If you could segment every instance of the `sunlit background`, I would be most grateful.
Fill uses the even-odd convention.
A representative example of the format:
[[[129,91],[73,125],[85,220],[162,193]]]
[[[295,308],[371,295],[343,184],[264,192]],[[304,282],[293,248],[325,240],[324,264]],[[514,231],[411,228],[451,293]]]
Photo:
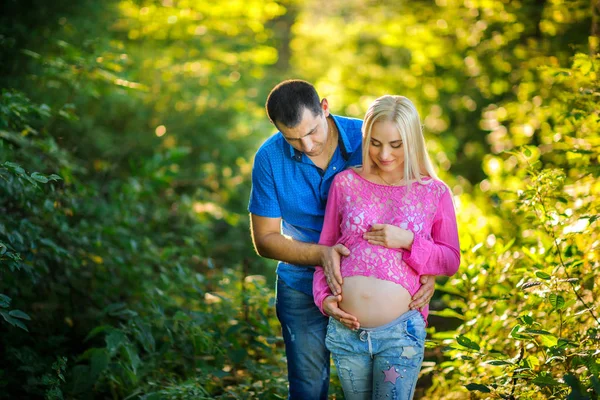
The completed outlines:
[[[451,279],[440,278],[432,306],[426,356],[415,399],[518,398],[526,399],[597,398],[600,394],[599,334],[598,267],[600,239],[598,225],[600,98],[599,85],[600,1],[423,0],[419,1],[174,1],[6,1],[0,6],[0,315],[0,398],[111,398],[115,399],[286,398],[284,349],[273,307],[275,262],[259,258],[251,247],[247,211],[253,153],[275,130],[266,117],[263,104],[270,89],[282,79],[299,78],[312,82],[335,114],[361,118],[372,100],[383,94],[404,94],[418,106],[432,159],[455,195],[463,255],[461,270]],[[343,398],[334,372],[330,397]]]

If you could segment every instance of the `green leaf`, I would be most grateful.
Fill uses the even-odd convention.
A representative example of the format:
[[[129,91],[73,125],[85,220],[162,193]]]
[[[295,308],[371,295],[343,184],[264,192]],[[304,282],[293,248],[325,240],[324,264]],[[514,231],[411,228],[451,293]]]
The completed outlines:
[[[535,377],[532,381],[534,383],[539,386],[555,386],[559,385],[559,382],[552,377],[553,376],[546,374],[548,373],[541,373]]]
[[[435,315],[441,317],[451,318],[455,318],[463,320],[465,319],[464,315],[461,314],[454,310],[450,308],[445,308],[444,310],[440,311],[430,311],[429,314],[431,315]]]
[[[106,338],[106,347],[110,354],[114,354],[118,350],[120,346],[127,342],[127,338],[122,332],[118,331],[112,331]]]
[[[112,327],[108,325],[104,325],[96,327],[85,337],[84,341],[87,341],[92,338],[98,335],[99,334],[111,329],[112,329]]]
[[[146,324],[139,319],[135,321],[135,325],[137,329],[135,329],[135,334],[138,341],[143,347],[147,352],[151,353],[155,351],[155,340],[152,334],[151,328]]]
[[[509,242],[504,245],[498,252],[498,254],[502,254],[512,247],[516,240],[516,238],[512,238]]]
[[[467,385],[464,386],[470,391],[479,391],[485,393],[490,393],[491,391],[489,387],[485,385],[479,384],[471,383]]]
[[[0,310],[0,315],[2,315],[6,322],[7,322],[12,325],[20,328],[28,332],[28,330],[26,326],[18,319],[17,318],[13,318],[8,312]]]
[[[551,293],[548,298],[549,301],[553,308],[558,310],[562,309],[565,305],[565,299],[560,295],[554,294],[556,293]]]
[[[9,307],[11,302],[11,298],[3,294],[0,294],[0,307],[7,308]]]
[[[492,361],[487,361],[486,364],[495,366],[506,365],[513,365],[513,363],[509,361],[501,360],[490,360]]]
[[[530,337],[525,335],[522,335],[519,331],[521,327],[522,326],[518,324],[511,330],[510,335],[510,336],[516,339],[530,339]]]
[[[480,350],[480,346],[476,343],[467,337],[463,335],[459,335],[456,339],[458,344],[464,347],[478,351]]]
[[[545,330],[537,329],[527,329],[522,333],[541,335],[551,335],[551,333]]]
[[[537,286],[542,285],[542,283],[538,281],[527,281],[529,282],[525,282],[521,287],[522,290],[529,289],[529,288]]]
[[[537,277],[542,279],[547,280],[551,279],[551,276],[548,274],[542,271],[536,271],[535,274]]]
[[[41,57],[40,54],[27,49],[22,49],[20,50],[22,54],[26,55],[35,59],[39,59]]]
[[[131,345],[127,345],[126,347],[125,345],[125,351],[129,360],[130,364],[130,367],[133,373],[137,375],[137,370],[140,364],[141,364],[141,360],[137,351],[136,347]]]
[[[8,162],[3,163],[2,165],[10,171],[18,175],[22,176],[26,174],[24,169],[20,166],[17,164],[10,162],[6,161]]]
[[[553,335],[541,335],[539,338],[542,343],[545,347],[553,347],[557,345],[558,343],[558,339]]]
[[[525,315],[524,315],[520,317],[520,318],[523,323],[527,325],[531,325],[534,321],[534,320],[531,316]]]
[[[11,310],[9,313],[9,315],[13,317],[22,319],[27,320],[31,320],[30,316],[20,310]]]
[[[49,181],[47,177],[37,172],[35,172],[30,175],[32,179],[33,179],[38,182],[42,183],[46,183]]]
[[[90,360],[90,372],[92,376],[92,379],[97,379],[102,372],[106,369],[110,360],[110,357],[107,351],[104,349],[95,348]]]

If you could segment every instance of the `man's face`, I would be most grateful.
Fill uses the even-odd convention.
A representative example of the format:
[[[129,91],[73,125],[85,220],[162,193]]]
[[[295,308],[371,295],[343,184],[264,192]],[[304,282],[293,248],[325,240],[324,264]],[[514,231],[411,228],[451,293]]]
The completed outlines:
[[[301,121],[296,127],[290,128],[280,124],[278,126],[286,141],[294,148],[310,157],[316,157],[322,154],[326,148],[328,133],[329,130],[327,120],[328,111],[325,109],[321,114],[316,116],[308,109],[304,108]]]

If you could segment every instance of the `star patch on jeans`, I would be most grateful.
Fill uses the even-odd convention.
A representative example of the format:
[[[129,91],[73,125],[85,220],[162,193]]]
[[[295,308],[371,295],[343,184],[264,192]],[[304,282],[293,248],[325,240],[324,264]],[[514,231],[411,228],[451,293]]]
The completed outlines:
[[[410,358],[414,357],[417,353],[413,346],[407,346],[402,348],[404,349],[403,350],[401,356],[406,358]]]

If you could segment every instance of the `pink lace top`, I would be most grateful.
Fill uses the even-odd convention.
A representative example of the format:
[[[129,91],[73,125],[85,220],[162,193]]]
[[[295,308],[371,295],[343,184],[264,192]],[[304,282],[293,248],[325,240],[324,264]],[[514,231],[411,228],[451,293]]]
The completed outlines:
[[[360,276],[373,277],[402,285],[413,296],[421,286],[420,275],[452,275],[457,271],[460,261],[459,243],[455,213],[451,195],[446,185],[440,181],[428,179],[421,183],[412,183],[409,191],[407,186],[387,186],[368,181],[353,170],[349,169],[338,174],[331,185],[324,221],[319,243],[329,246],[342,243],[351,251],[350,255],[341,259],[341,277]],[[369,244],[362,236],[375,223],[394,225],[414,232],[414,239],[411,250],[389,248]],[[331,295],[322,267],[316,267],[313,282],[313,292],[316,304],[323,314],[322,302],[326,297]],[[421,311],[426,320],[428,313],[428,306]]]

